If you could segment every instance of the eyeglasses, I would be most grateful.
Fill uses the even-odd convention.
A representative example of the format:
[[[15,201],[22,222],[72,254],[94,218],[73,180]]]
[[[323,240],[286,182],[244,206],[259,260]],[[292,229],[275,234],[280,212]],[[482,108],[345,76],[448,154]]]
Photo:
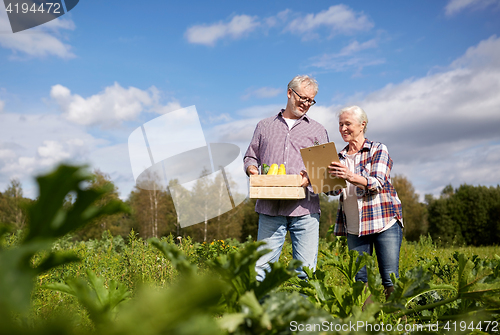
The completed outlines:
[[[312,101],[307,98],[305,98],[301,96],[292,88],[289,88],[299,97],[299,101],[304,104],[307,103],[311,106],[313,106],[313,105],[317,103],[315,102],[317,101],[313,100]]]

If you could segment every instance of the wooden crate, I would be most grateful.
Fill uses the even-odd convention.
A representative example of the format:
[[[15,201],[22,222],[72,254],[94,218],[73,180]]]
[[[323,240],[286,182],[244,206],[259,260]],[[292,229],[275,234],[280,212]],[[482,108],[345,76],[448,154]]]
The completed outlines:
[[[305,198],[305,189],[300,186],[302,179],[301,175],[250,175],[250,198],[261,199],[301,199]]]

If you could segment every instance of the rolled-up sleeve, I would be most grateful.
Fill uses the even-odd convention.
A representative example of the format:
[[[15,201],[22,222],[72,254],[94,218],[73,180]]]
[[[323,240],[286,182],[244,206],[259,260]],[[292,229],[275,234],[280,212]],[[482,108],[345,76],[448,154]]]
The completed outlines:
[[[361,170],[361,175],[367,179],[367,184],[366,189],[369,194],[379,193],[383,187],[390,178],[390,172],[392,168],[393,164],[392,160],[389,155],[387,147],[384,144],[378,143],[378,145],[372,148],[371,161],[371,167],[369,173],[362,165]]]

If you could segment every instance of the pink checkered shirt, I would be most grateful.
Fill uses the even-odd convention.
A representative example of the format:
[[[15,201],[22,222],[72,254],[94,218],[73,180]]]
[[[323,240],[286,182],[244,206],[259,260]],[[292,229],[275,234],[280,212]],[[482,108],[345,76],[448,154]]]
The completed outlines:
[[[300,152],[300,149],[328,142],[328,136],[325,128],[319,123],[313,120],[305,114],[297,120],[290,130],[282,115],[283,111],[274,116],[262,120],[258,123],[254,132],[253,137],[244,157],[244,166],[245,172],[250,165],[259,167],[264,163],[268,165],[275,163],[279,165],[284,163],[288,174],[300,174],[305,168]],[[295,200],[268,200],[258,199],[255,208],[256,212],[273,216],[300,216],[315,213],[320,213],[319,196],[314,194],[311,186],[308,186],[305,199]]]
[[[393,162],[389,155],[387,147],[383,144],[378,142],[372,142],[365,138],[365,143],[360,151],[360,155],[356,155],[355,162],[355,173],[366,178],[368,182],[366,189],[357,187],[356,191],[358,199],[362,199],[362,207],[360,211],[360,236],[376,233],[380,231],[394,218],[398,219],[402,224],[402,209],[401,202],[391,182],[390,172],[393,166]],[[347,236],[347,225],[345,215],[343,209],[343,194],[341,194],[334,234],[340,236]],[[339,154],[339,158],[341,162],[345,161],[348,145]],[[339,195],[343,190],[339,190],[333,195]]]

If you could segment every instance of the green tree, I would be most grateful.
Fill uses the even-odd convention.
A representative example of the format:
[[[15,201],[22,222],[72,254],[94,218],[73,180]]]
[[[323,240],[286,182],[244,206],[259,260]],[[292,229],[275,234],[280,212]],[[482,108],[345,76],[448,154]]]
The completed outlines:
[[[176,233],[176,226],[177,218],[170,193],[166,190],[161,189],[157,183],[149,190],[142,189],[136,186],[129,196],[129,203],[131,207],[133,226],[134,230],[138,231],[140,236],[144,238],[157,237]]]
[[[397,175],[392,178],[392,182],[395,189],[402,204],[404,227],[404,235],[407,240],[413,241],[417,241],[421,235],[425,235],[427,232],[426,205],[419,202],[419,196],[416,192],[411,182],[403,175]]]
[[[452,216],[454,220],[460,227],[466,244],[475,246],[496,244],[498,240],[494,238],[498,234],[497,227],[498,218],[495,219],[491,213],[495,213],[498,209],[498,201],[500,188],[481,186],[473,186],[464,184],[455,190],[452,198],[453,212]]]
[[[475,186],[464,184],[454,190],[451,185],[446,186],[443,190],[439,199],[435,199],[428,197],[429,228],[429,232],[434,240],[443,242],[445,244],[451,243],[473,245],[477,246],[497,244],[500,236],[500,219],[498,214],[500,214],[500,186],[495,187]]]
[[[103,232],[109,230],[112,235],[118,235],[127,236],[130,230],[130,219],[125,215],[121,213],[103,216],[93,220],[87,225],[76,232],[76,237],[82,240],[97,239],[101,238]],[[112,201],[123,202],[119,199],[118,190],[111,180],[110,176],[97,169],[94,171],[88,187],[90,189],[106,189],[108,192],[98,200],[97,199],[96,205],[102,208]],[[69,197],[68,202],[73,201]]]
[[[463,237],[461,231],[460,226],[453,221],[451,210],[450,200],[446,194],[442,194],[437,200],[427,194],[426,199],[428,203],[427,209],[428,213],[428,231],[433,240],[440,245],[448,245],[454,242],[463,243]]]
[[[22,229],[25,227],[27,218],[25,209],[28,204],[32,202],[30,199],[23,197],[23,191],[21,183],[18,179],[11,179],[9,186],[3,194],[0,193],[0,221],[12,225],[16,229]]]
[[[243,215],[245,206],[240,205],[233,209],[234,198],[241,198],[240,194],[232,194],[233,202],[229,197],[226,181],[221,173],[213,174],[203,171],[199,179],[197,179],[192,189],[185,200],[189,202],[189,213],[185,213],[192,222],[201,222],[184,229],[183,233],[192,237],[194,241],[206,242],[215,239],[223,239],[232,238],[239,239],[241,235]],[[227,181],[231,189],[236,189],[230,175],[226,172]]]

